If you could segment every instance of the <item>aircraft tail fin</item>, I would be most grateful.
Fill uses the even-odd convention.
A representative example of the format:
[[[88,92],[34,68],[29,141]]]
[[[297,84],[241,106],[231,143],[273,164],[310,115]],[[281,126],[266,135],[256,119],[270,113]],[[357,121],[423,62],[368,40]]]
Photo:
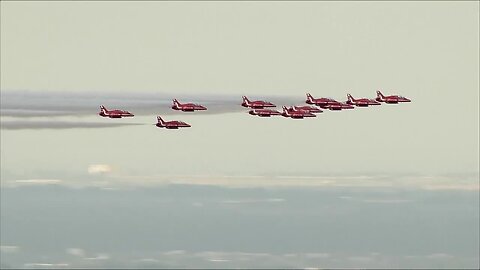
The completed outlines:
[[[356,100],[349,94],[347,94],[348,101],[350,102],[354,102]]]
[[[249,99],[245,96],[242,96],[243,102],[243,103],[248,105],[250,103]]]
[[[102,105],[101,104],[100,109],[103,113],[107,113],[109,111],[105,108],[106,107]]]
[[[312,102],[313,100],[313,98],[311,94],[310,93],[306,93],[307,99],[308,101]]]
[[[165,124],[164,120],[160,117],[162,116],[157,116],[157,123],[161,125],[162,126],[166,125]]]
[[[377,98],[382,99],[386,98],[385,97],[381,92],[382,91],[378,90],[376,91],[377,95]]]

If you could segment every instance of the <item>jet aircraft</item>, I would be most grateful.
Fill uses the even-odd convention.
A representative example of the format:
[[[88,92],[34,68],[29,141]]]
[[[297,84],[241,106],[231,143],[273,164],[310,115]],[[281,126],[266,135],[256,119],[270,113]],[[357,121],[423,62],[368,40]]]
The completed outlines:
[[[377,91],[377,96],[375,100],[379,102],[384,102],[390,104],[395,104],[403,102],[411,102],[411,100],[405,97],[395,95],[385,96],[379,91]]]
[[[288,108],[285,106],[283,106],[283,111],[282,116],[287,117],[289,117],[295,119],[302,119],[305,117],[316,117],[316,115],[310,112],[302,110],[295,110],[292,108]]]
[[[181,121],[165,121],[160,117],[162,116],[157,116],[157,121],[156,126],[161,128],[172,129],[176,129],[186,127],[191,127],[191,125]]]
[[[335,102],[337,103],[331,103],[322,107],[323,108],[328,109],[334,111],[332,110],[338,111],[344,109],[354,109],[354,105],[353,107],[352,105],[340,102]]]
[[[246,96],[242,96],[243,100],[242,104],[240,104],[244,107],[249,107],[255,109],[262,109],[266,107],[276,107],[276,105],[270,102],[257,100],[255,101],[250,101]]]
[[[252,109],[254,110],[250,110],[249,113],[251,115],[256,115],[260,117],[269,117],[273,115],[281,115],[281,113],[280,112],[276,110],[266,109]]]
[[[340,102],[330,98],[313,98],[311,94],[310,93],[306,93],[307,98],[305,102],[308,104],[316,105],[322,108],[327,108],[325,107],[331,104],[338,103]]]
[[[114,109],[116,110],[107,110],[102,104],[100,107],[100,111],[98,114],[103,117],[116,118],[129,117],[133,117],[134,115],[128,111],[120,110]]]
[[[207,108],[205,106],[197,104],[190,103],[186,103],[182,104],[176,99],[173,99],[173,104],[171,108],[175,110],[180,110],[186,112],[192,112],[196,110],[207,110]]]
[[[292,109],[296,111],[299,110],[307,111],[313,113],[320,113],[324,112],[316,107],[312,106],[293,106]]]

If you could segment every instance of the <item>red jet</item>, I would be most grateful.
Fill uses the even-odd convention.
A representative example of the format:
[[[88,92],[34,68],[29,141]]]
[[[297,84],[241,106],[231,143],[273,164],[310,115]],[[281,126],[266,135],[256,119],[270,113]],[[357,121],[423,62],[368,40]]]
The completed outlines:
[[[276,107],[276,105],[270,102],[257,100],[255,101],[250,101],[246,96],[242,96],[243,100],[242,104],[240,104],[244,107],[249,107],[255,109],[262,109],[266,107]]]
[[[377,97],[375,100],[379,102],[383,102],[391,104],[396,104],[402,102],[411,102],[411,100],[407,98],[400,96],[395,95],[385,96],[379,91],[377,91]]]
[[[316,115],[310,112],[302,110],[295,110],[292,108],[288,108],[284,106],[283,107],[283,111],[282,116],[287,117],[289,117],[295,119],[302,119],[305,117],[316,117]]]
[[[135,116],[131,113],[127,111],[119,110],[108,110],[102,105],[101,104],[99,115],[103,117],[116,118],[128,117],[132,117]]]
[[[307,111],[313,113],[320,113],[324,112],[316,107],[310,106],[293,106],[292,109],[296,111],[300,110]]]
[[[250,110],[249,113],[251,115],[256,115],[260,117],[269,117],[273,115],[281,115],[281,113],[280,112],[276,110],[266,109],[252,109],[254,110]]]
[[[350,109],[354,109],[354,106],[345,103],[337,102],[336,103],[332,103],[324,106],[323,108],[331,110],[335,110]]]
[[[306,103],[309,104],[320,106],[322,108],[326,108],[325,106],[336,103],[340,103],[339,102],[333,99],[329,98],[313,98],[310,93],[306,93],[307,98]]]
[[[165,121],[159,116],[157,116],[157,121],[156,126],[159,127],[169,129],[176,129],[186,127],[191,127],[191,125],[181,121]]]
[[[175,110],[180,110],[186,112],[192,112],[196,110],[206,110],[208,109],[204,106],[197,104],[189,103],[185,103],[183,104],[179,103],[177,99],[173,99],[173,104],[171,108]]]
[[[373,99],[369,99],[365,98],[357,99],[353,98],[350,94],[347,94],[348,101],[347,99],[346,104],[358,106],[356,107],[367,107],[370,105],[380,105],[382,104],[378,102]]]

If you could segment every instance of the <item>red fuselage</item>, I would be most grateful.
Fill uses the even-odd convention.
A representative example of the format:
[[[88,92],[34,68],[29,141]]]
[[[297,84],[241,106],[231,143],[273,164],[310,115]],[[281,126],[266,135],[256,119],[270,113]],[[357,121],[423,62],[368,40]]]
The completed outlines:
[[[175,99],[173,100],[173,104],[171,108],[175,110],[180,110],[186,112],[192,112],[198,110],[206,110],[208,109],[204,106],[197,104],[190,103],[186,103],[182,104]]]
[[[367,107],[371,105],[380,105],[382,104],[378,102],[373,99],[364,98],[358,99],[353,98],[350,94],[346,94],[348,99],[345,103],[350,105],[354,105],[358,107]]]
[[[116,118],[129,117],[133,117],[134,115],[128,111],[120,110],[114,109],[116,110],[107,110],[103,105],[101,106],[100,107],[100,111],[98,114],[103,117]]]
[[[251,101],[245,96],[243,96],[243,101],[241,105],[241,106],[256,109],[262,109],[266,107],[276,107],[276,105],[270,102],[257,100],[255,101]]]
[[[295,119],[302,119],[306,117],[316,117],[316,115],[310,112],[302,110],[295,110],[292,108],[288,108],[284,106],[282,116],[287,117],[289,117]]]
[[[307,94],[307,98],[305,102],[308,104],[316,105],[322,107],[320,108],[325,108],[325,106],[327,106],[331,104],[337,103],[339,102],[335,100],[330,98],[313,98],[308,92]]]
[[[311,113],[322,113],[323,111],[316,107],[310,106],[294,106],[291,108],[295,111],[301,110],[310,112]]]
[[[344,109],[354,109],[354,106],[345,103],[337,102],[336,103],[332,103],[324,106],[321,108],[338,111]]]
[[[262,117],[269,117],[273,115],[281,115],[281,113],[280,112],[276,110],[266,109],[252,109],[254,110],[250,110],[249,113],[251,115],[256,115]]]

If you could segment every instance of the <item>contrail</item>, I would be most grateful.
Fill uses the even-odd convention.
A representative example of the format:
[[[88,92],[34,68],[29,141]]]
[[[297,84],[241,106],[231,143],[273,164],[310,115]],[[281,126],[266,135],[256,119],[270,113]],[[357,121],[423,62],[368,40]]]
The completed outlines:
[[[155,115],[160,114],[165,115],[180,114],[184,113],[170,109],[173,97],[183,102],[201,103],[209,109],[200,113],[203,114],[217,114],[239,112],[247,110],[240,106],[242,94],[236,95],[214,95],[210,94],[200,95],[187,95],[167,93],[122,93],[104,92],[100,93],[94,92],[71,93],[61,92],[44,92],[23,90],[7,91],[2,90],[0,102],[0,115],[12,117],[46,117],[69,116],[83,116],[94,115],[98,113],[100,105],[104,105],[109,109],[121,109],[128,110],[137,115]],[[300,104],[304,102],[303,94],[299,94],[297,97],[275,96],[252,96],[252,99],[266,99],[275,103],[280,106],[283,104],[287,105]]]
[[[67,121],[25,121],[0,121],[0,129],[10,130],[29,129],[61,129],[84,128],[105,128],[112,127],[131,126],[146,125],[148,124],[136,123],[116,123],[108,122],[110,123],[94,122],[89,122]]]

